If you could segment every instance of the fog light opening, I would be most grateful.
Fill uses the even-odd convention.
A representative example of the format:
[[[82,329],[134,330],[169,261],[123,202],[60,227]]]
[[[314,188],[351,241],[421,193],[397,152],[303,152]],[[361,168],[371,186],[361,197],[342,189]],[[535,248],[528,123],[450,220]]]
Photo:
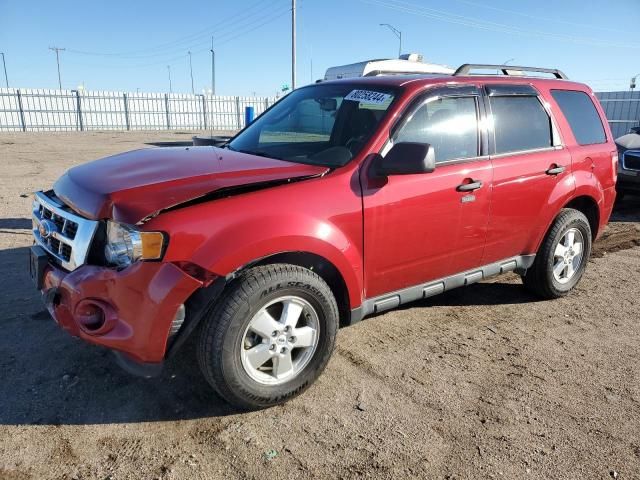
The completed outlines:
[[[100,306],[92,302],[84,302],[76,311],[78,322],[82,329],[90,333],[96,333],[105,326],[105,312]]]

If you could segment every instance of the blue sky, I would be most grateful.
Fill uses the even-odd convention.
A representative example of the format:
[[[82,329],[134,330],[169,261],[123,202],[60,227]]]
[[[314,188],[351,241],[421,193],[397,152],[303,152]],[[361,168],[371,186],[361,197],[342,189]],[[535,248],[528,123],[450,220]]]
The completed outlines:
[[[57,88],[55,54],[47,48],[54,45],[68,49],[60,54],[63,88],[75,88],[82,83],[90,90],[168,91],[168,65],[170,65],[174,92],[191,92],[187,51],[191,49],[196,93],[210,87],[210,36],[216,44],[217,93],[223,95],[273,95],[282,84],[290,84],[290,0],[181,1],[147,0],[72,1],[0,0],[0,51],[5,52],[10,85],[14,87]],[[398,46],[396,37],[379,23],[391,23],[403,32],[404,52],[421,52],[428,61],[456,66],[465,62],[500,63],[513,58],[512,64],[562,68],[572,79],[589,82],[595,90],[627,89],[630,77],[640,72],[640,0],[518,0],[298,0],[298,84],[305,84],[314,79],[322,77],[327,67],[371,58],[396,57]],[[0,85],[5,85],[0,71]]]

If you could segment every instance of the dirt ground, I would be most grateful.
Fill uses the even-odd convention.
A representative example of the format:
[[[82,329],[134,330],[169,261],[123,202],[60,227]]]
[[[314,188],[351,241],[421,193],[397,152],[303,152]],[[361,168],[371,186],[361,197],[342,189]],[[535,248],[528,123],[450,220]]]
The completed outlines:
[[[238,413],[223,403],[204,382],[191,355],[169,364],[161,378],[147,380],[131,377],[117,367],[108,351],[84,344],[61,331],[46,314],[27,274],[27,248],[30,244],[30,191],[48,187],[67,167],[105,155],[144,146],[148,141],[189,139],[188,133],[104,133],[72,134],[0,134],[0,466],[0,479],[148,479],[287,478],[581,479],[640,478],[640,211],[640,199],[629,198],[618,205],[608,232],[598,244],[583,281],[571,296],[557,301],[539,301],[526,293],[515,275],[501,277],[366,320],[339,332],[337,350],[321,379],[304,394],[285,405],[258,412]]]

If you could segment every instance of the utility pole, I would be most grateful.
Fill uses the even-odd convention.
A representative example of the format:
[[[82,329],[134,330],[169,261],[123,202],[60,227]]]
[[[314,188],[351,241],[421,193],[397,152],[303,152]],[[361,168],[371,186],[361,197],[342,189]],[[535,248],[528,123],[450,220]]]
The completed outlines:
[[[192,52],[190,51],[188,51],[189,60],[190,74],[191,80],[191,84],[192,94],[195,94],[194,85],[193,75],[192,64]]]
[[[291,84],[292,82],[291,88],[293,91],[296,87],[296,0],[292,0],[292,79]]]
[[[167,65],[168,74],[169,82],[169,88],[171,94],[172,92],[172,87],[171,74],[171,70],[170,65]]]
[[[212,35],[211,40],[211,51],[210,49],[211,55],[211,86],[212,96],[215,96],[215,58],[214,43],[214,39]]]
[[[381,23],[380,26],[385,26],[389,28],[399,39],[399,50],[398,57],[399,59],[402,53],[402,32],[393,26],[387,23]]]
[[[59,89],[62,90],[61,79],[60,69],[59,54],[60,51],[65,51],[66,49],[65,48],[53,47],[49,47],[50,50],[55,51],[56,55],[57,66],[59,85]]]
[[[313,74],[313,46],[311,46],[310,49],[310,83],[312,84],[314,83]]]
[[[9,84],[8,79],[6,65],[5,58],[5,54],[2,52],[0,52],[0,55],[2,55],[3,64],[6,87],[9,88]]]

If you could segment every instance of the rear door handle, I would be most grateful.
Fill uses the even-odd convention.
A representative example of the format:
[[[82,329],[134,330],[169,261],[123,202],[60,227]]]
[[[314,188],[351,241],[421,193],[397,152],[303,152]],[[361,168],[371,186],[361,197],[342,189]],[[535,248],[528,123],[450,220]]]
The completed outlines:
[[[565,171],[565,167],[556,165],[557,166],[553,166],[544,172],[548,175],[552,175],[553,176],[558,175],[564,172]]]
[[[481,181],[477,180],[473,180],[469,183],[466,183],[462,184],[457,187],[457,191],[461,192],[465,192],[474,191],[480,189],[483,185]]]

